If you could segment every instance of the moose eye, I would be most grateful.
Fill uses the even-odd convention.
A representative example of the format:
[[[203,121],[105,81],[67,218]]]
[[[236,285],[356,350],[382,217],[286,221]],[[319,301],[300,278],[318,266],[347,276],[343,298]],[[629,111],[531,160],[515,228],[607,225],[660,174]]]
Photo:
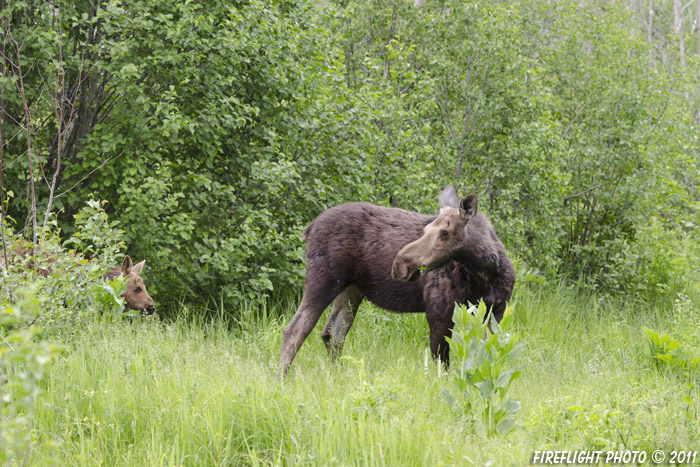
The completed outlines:
[[[441,233],[441,238],[446,239],[449,235],[449,231],[445,230],[442,230]]]
[[[134,288],[134,292],[136,293],[140,293],[142,290],[141,288],[137,286],[137,287]]]

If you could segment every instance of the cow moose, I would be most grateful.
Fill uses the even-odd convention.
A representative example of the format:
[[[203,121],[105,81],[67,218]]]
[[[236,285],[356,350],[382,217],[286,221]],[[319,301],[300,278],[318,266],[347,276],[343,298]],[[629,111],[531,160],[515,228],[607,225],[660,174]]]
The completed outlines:
[[[102,278],[106,280],[111,280],[122,274],[125,278],[126,282],[124,296],[124,304],[126,308],[133,310],[139,311],[141,316],[145,316],[152,315],[156,310],[154,301],[147,292],[144,282],[140,275],[145,264],[145,260],[134,265],[130,256],[126,254],[121,266],[112,267]],[[10,248],[10,257],[18,257],[22,258],[34,256],[34,247],[17,244]],[[54,256],[44,253],[46,266],[42,268],[37,268],[40,275],[47,277],[51,272],[51,265],[55,264],[58,259]],[[0,257],[0,269],[7,270],[8,266],[5,263],[4,257]],[[34,262],[30,261],[28,267],[34,268]]]
[[[430,346],[433,357],[449,365],[449,348],[445,338],[451,335],[454,304],[476,303],[482,298],[498,323],[502,318],[515,283],[515,270],[487,217],[477,210],[477,195],[468,195],[459,200],[455,188],[449,185],[439,196],[440,213],[435,217],[395,208],[381,207],[366,202],[348,203],[328,209],[319,215],[305,231],[307,260],[305,288],[300,306],[284,330],[278,373],[281,378],[286,374],[296,354],[328,305],[333,302],[329,319],[321,335],[331,359],[335,359],[340,353],[361,301],[365,298],[381,308],[400,313],[425,312],[430,331]]]

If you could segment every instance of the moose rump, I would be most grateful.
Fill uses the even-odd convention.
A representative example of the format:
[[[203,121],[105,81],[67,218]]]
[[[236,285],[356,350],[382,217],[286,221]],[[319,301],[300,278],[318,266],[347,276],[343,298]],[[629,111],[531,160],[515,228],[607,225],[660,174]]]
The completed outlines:
[[[430,345],[433,356],[448,363],[448,349],[445,339],[452,327],[452,314],[455,303],[475,302],[483,298],[499,320],[512,289],[514,277],[499,281],[497,276],[513,269],[496,237],[488,220],[480,213],[474,216],[474,232],[465,239],[473,245],[466,245],[464,234],[453,236],[453,242],[462,241],[461,245],[454,244],[428,264],[418,264],[426,258],[436,256],[424,251],[421,257],[411,261],[413,273],[393,278],[392,271],[396,269],[408,270],[405,266],[396,268],[397,255],[407,246],[425,237],[433,224],[444,215],[433,216],[361,202],[345,204],[331,208],[319,215],[306,230],[307,252],[306,281],[302,300],[297,311],[284,330],[279,369],[280,377],[286,373],[297,352],[316,324],[326,307],[333,302],[330,316],[322,334],[329,355],[334,358],[341,352],[345,338],[351,327],[361,301],[365,298],[381,308],[400,313],[426,312],[430,333]],[[458,202],[454,188],[448,187],[440,197],[441,209],[450,209],[451,214],[458,213]],[[462,223],[452,222],[452,229],[466,229],[468,218]],[[431,268],[419,277],[414,269],[425,265]],[[504,288],[503,293],[492,293],[493,286]]]

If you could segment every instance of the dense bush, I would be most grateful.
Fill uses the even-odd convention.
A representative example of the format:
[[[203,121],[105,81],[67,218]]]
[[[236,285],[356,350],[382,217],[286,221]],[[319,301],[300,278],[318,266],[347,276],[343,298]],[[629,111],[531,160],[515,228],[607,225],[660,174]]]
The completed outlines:
[[[629,34],[635,23],[627,11],[593,3],[584,8],[568,3],[552,4],[535,0],[503,4],[499,2],[431,2],[418,9],[406,2],[380,7],[365,3],[351,3],[346,9],[348,28],[346,47],[351,87],[373,88],[378,81],[399,97],[381,128],[387,139],[424,163],[403,165],[401,154],[382,171],[382,184],[400,192],[394,196],[410,207],[426,197],[424,190],[454,182],[481,195],[481,208],[487,210],[507,246],[534,268],[585,278],[584,284],[609,291],[638,291],[666,281],[674,266],[657,269],[666,258],[648,250],[649,219],[667,233],[668,249],[680,247],[681,225],[697,214],[699,172],[692,143],[698,139],[687,106],[683,70],[649,66],[650,47],[639,34]],[[415,180],[427,177],[427,183],[403,184],[399,180]],[[376,60],[367,65],[367,50]]]
[[[111,224],[103,208],[105,203],[91,199],[75,216],[76,228],[73,236],[64,242],[57,234],[46,235],[38,246],[13,239],[8,244],[8,267],[0,272],[0,306],[12,306],[21,290],[29,286],[33,287],[32,296],[38,304],[32,307],[34,315],[23,314],[26,320],[20,325],[27,328],[35,323],[53,334],[69,338],[88,322],[100,318],[110,321],[137,314],[132,310],[126,310],[123,303],[124,281],[121,276],[108,281],[102,277],[115,266],[119,266],[123,258],[124,243],[119,240],[122,233]],[[19,248],[23,249],[22,254],[18,254]]]
[[[40,302],[34,290],[25,288],[17,291],[17,302],[9,305],[0,300],[0,393],[2,400],[0,407],[0,459],[4,465],[26,465],[29,457],[31,444],[36,440],[32,421],[37,397],[41,390],[40,383],[49,364],[62,350],[62,348],[42,339],[42,330],[37,326],[27,326],[27,322],[35,318],[39,309]]]
[[[509,250],[533,268],[583,279],[587,286],[612,292],[671,289],[690,265],[667,260],[676,252],[697,246],[698,176],[695,104],[699,63],[690,59],[681,68],[667,55],[657,64],[652,45],[637,32],[635,16],[606,2],[578,6],[537,0],[456,2],[336,2],[322,6],[308,1],[176,3],[145,1],[82,1],[69,4],[31,0],[9,4],[0,14],[5,31],[2,106],[8,116],[2,127],[3,185],[9,223],[30,238],[47,225],[47,212],[58,210],[58,224],[67,237],[75,231],[73,219],[91,192],[99,192],[133,256],[148,259],[160,304],[179,297],[212,297],[231,303],[298,290],[303,272],[303,231],[308,222],[327,206],[362,199],[428,212],[435,209],[439,189],[452,182],[463,192],[476,191]]]

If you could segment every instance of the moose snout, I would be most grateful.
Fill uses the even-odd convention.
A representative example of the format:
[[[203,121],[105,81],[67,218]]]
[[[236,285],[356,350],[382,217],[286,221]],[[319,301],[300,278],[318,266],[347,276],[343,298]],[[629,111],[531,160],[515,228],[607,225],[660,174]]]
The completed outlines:
[[[399,281],[403,281],[405,282],[410,280],[413,278],[414,274],[418,268],[403,260],[397,257],[394,262],[392,266],[392,270],[391,275],[394,280]]]
[[[155,304],[151,303],[146,306],[140,311],[140,315],[143,316],[149,316],[154,314],[156,310]]]

